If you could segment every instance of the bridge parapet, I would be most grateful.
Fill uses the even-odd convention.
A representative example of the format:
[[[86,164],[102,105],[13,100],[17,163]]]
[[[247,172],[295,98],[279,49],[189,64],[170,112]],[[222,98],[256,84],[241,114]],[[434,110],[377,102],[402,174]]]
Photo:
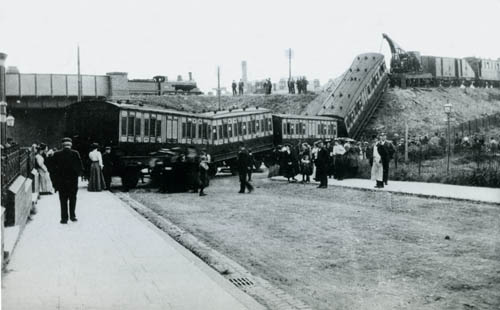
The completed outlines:
[[[16,97],[20,98],[25,97],[65,97],[78,96],[78,75],[74,74],[40,74],[34,73],[30,74],[22,73],[6,73],[6,97]],[[106,97],[110,96],[110,87],[109,76],[99,75],[82,75],[82,96],[89,97]]]

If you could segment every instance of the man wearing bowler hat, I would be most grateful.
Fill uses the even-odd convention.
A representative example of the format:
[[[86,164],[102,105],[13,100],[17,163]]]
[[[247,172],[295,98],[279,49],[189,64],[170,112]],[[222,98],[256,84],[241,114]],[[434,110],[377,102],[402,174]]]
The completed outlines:
[[[79,153],[75,150],[71,150],[72,142],[71,138],[62,138],[62,150],[55,152],[53,156],[55,176],[55,186],[59,193],[59,197],[61,210],[61,224],[67,224],[68,218],[68,200],[69,202],[69,219],[75,223],[77,220],[75,212],[78,186],[78,177],[83,173],[83,167]]]

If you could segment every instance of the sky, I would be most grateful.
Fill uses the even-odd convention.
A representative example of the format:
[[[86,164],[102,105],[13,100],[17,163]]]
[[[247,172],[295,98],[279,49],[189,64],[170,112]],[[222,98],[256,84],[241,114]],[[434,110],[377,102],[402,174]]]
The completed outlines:
[[[80,45],[82,74],[103,74],[114,71],[128,72],[129,78],[151,78],[156,75],[166,75],[171,81],[181,74],[186,80],[189,72],[193,72],[193,76],[204,93],[217,87],[217,66],[221,67],[221,85],[230,88],[231,81],[241,79],[241,60],[247,60],[249,80],[269,78],[275,81],[288,76],[288,61],[286,50],[291,47],[294,53],[292,60],[292,75],[303,75],[311,79],[318,78],[323,83],[342,74],[349,67],[356,55],[368,52],[381,52],[390,61],[390,51],[386,42],[382,40],[382,33],[386,33],[407,51],[420,51],[422,55],[461,57],[473,56],[495,59],[500,58],[500,0],[453,1],[443,0],[381,0],[373,1],[301,0],[250,0],[246,1],[230,0],[88,0],[84,1],[64,0],[3,0],[0,5],[0,51],[8,54],[6,66],[17,66],[21,73],[77,73],[76,48]]]

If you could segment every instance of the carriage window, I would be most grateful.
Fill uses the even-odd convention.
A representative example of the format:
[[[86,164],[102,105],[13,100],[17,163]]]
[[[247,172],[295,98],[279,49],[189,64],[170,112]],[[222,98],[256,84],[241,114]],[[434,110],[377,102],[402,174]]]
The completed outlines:
[[[140,137],[141,133],[141,119],[138,114],[138,116],[135,120],[135,135],[136,137]]]
[[[162,125],[162,121],[160,116],[158,116],[158,119],[156,121],[156,130],[157,142],[161,142],[161,135],[162,137],[161,131]]]
[[[121,135],[126,136],[127,132],[127,118],[126,111],[124,116],[122,113],[121,122]]]
[[[252,125],[252,133],[254,133],[255,135],[256,131],[256,121],[254,120],[251,121]]]
[[[198,127],[198,138],[203,138],[203,127],[204,126],[200,125]]]
[[[144,135],[145,137],[149,137],[150,128],[149,121],[149,117],[146,117],[145,115],[144,124]]]
[[[247,122],[243,122],[242,125],[243,135],[246,135],[247,134],[246,123]]]
[[[290,123],[286,123],[286,127],[285,134],[291,134],[291,125]]]
[[[132,136],[134,133],[134,128],[135,118],[133,114],[129,114],[128,119],[128,135]]]
[[[212,126],[212,128],[213,140],[217,140],[217,126]]]
[[[223,139],[224,135],[223,137],[223,129],[222,125],[218,125],[218,131],[219,139]]]
[[[261,124],[260,127],[261,131],[263,132],[268,129],[265,129],[265,119],[262,119],[260,123]]]
[[[192,123],[189,119],[186,126],[187,131],[186,132],[186,136],[187,138],[191,138]]]
[[[243,134],[242,127],[242,122],[238,122],[237,126],[238,128],[238,135],[242,135]]]
[[[295,124],[296,129],[295,130],[296,134],[301,134],[300,128],[300,124],[298,123]]]
[[[153,137],[155,136],[156,122],[156,117],[155,115],[151,115],[150,124],[150,136]],[[152,142],[154,142],[153,140]]]
[[[259,120],[255,120],[255,130],[258,134],[259,130],[259,124],[260,124]]]
[[[235,122],[233,125],[233,135],[236,137],[238,134],[238,127],[236,121]]]
[[[186,138],[187,130],[187,124],[183,122],[182,125],[182,138]]]

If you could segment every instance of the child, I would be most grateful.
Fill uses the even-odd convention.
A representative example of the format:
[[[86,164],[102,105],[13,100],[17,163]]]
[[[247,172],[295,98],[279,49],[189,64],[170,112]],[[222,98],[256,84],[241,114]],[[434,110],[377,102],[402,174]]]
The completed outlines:
[[[301,160],[302,184],[303,183],[309,183],[310,181],[310,176],[312,173],[312,163],[310,159],[308,154],[304,154]]]

